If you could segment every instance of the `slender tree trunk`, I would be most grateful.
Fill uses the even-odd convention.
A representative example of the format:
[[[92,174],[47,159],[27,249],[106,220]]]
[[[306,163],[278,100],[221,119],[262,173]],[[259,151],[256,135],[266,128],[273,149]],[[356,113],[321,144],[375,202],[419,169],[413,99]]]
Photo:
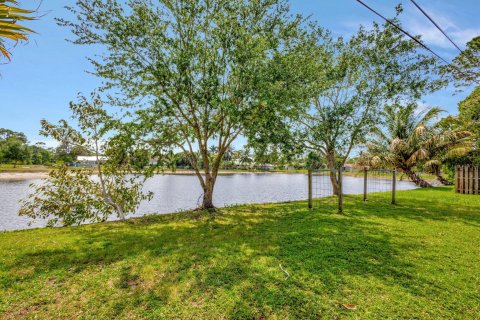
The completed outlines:
[[[334,196],[339,194],[339,184],[338,177],[337,173],[334,168],[332,169],[330,169],[330,174],[329,172],[330,178],[330,179],[332,186]]]
[[[401,170],[408,176],[410,180],[416,184],[417,186],[424,187],[431,187],[432,185],[423,179],[421,178],[414,172],[409,168],[400,167]]]
[[[14,161],[14,167],[15,169],[17,165],[17,161]]]

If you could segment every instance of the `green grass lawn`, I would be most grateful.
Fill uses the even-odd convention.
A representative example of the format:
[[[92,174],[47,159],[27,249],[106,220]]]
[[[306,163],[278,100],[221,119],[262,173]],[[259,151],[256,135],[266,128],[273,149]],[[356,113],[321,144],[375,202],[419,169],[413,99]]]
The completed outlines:
[[[53,169],[52,168],[51,166],[39,165],[22,165],[18,164],[15,168],[13,164],[0,164],[0,172],[48,172]]]
[[[433,189],[398,192],[398,206],[389,205],[390,194],[372,196],[366,204],[358,197],[346,196],[345,215],[334,214],[334,201],[322,200],[320,208],[309,211],[305,202],[238,206],[224,209],[213,219],[194,213],[154,216],[120,222],[75,227],[0,233],[0,319],[295,319],[480,319],[480,196],[455,194],[450,187]]]

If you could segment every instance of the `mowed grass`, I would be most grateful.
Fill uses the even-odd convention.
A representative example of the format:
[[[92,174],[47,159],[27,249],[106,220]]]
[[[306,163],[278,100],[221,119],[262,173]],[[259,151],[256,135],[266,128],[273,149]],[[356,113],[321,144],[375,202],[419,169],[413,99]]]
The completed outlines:
[[[480,319],[480,196],[454,194],[452,187],[431,189],[398,192],[398,206],[389,205],[389,194],[375,195],[365,204],[358,196],[346,196],[345,215],[334,214],[334,203],[326,198],[314,210],[308,211],[305,202],[239,206],[222,209],[214,219],[198,213],[186,213],[162,216],[153,216],[125,221],[76,227],[0,233],[0,318],[7,319]]]
[[[52,166],[40,165],[20,165],[20,164],[15,167],[13,164],[0,164],[0,173],[3,172],[48,172],[52,170]]]

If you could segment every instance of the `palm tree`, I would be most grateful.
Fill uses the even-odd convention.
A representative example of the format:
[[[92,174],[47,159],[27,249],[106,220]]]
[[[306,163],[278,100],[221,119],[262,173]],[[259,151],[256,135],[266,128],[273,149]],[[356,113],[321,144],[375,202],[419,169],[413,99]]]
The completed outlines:
[[[383,112],[384,127],[375,129],[368,145],[368,152],[361,157],[362,163],[374,166],[385,165],[395,167],[405,173],[417,186],[428,187],[432,185],[415,173],[414,168],[423,165],[437,175],[442,183],[448,182],[440,174],[441,165],[445,158],[468,150],[470,145],[468,138],[470,134],[465,131],[450,131],[442,130],[435,122],[442,111],[438,108],[430,108],[420,112],[415,104],[410,104],[405,106],[397,105],[386,106]]]
[[[473,150],[473,142],[469,138],[471,133],[467,131],[443,131],[439,128],[435,128],[434,132],[428,140],[424,142],[424,147],[431,156],[429,160],[426,161],[424,167],[428,173],[434,174],[441,183],[445,185],[451,185],[452,183],[443,177],[441,173],[442,164],[446,162],[446,160],[464,156]]]
[[[18,24],[17,21],[33,20],[35,18],[28,16],[34,11],[18,8],[18,2],[14,0],[0,0],[0,55],[2,55],[10,61],[10,53],[5,46],[5,38],[17,42],[22,40],[26,42],[29,33],[33,32],[32,30]]]
[[[245,147],[243,150],[242,149],[239,156],[239,160],[241,164],[241,165],[245,166],[249,165],[253,162],[253,158],[251,154],[250,153],[250,149]]]

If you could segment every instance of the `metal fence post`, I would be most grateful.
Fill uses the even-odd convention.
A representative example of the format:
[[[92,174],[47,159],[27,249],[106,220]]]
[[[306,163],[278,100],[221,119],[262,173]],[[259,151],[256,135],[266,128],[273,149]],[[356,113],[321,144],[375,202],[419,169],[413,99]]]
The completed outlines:
[[[312,209],[313,205],[312,196],[312,171],[310,168],[308,171],[308,208],[311,209]]]
[[[367,186],[368,176],[368,172],[367,167],[364,167],[364,186],[363,201],[367,201]]]
[[[392,204],[396,205],[396,177],[397,169],[395,168],[393,169],[392,178]]]
[[[338,213],[341,214],[343,213],[343,188],[342,167],[339,167],[338,172]]]

